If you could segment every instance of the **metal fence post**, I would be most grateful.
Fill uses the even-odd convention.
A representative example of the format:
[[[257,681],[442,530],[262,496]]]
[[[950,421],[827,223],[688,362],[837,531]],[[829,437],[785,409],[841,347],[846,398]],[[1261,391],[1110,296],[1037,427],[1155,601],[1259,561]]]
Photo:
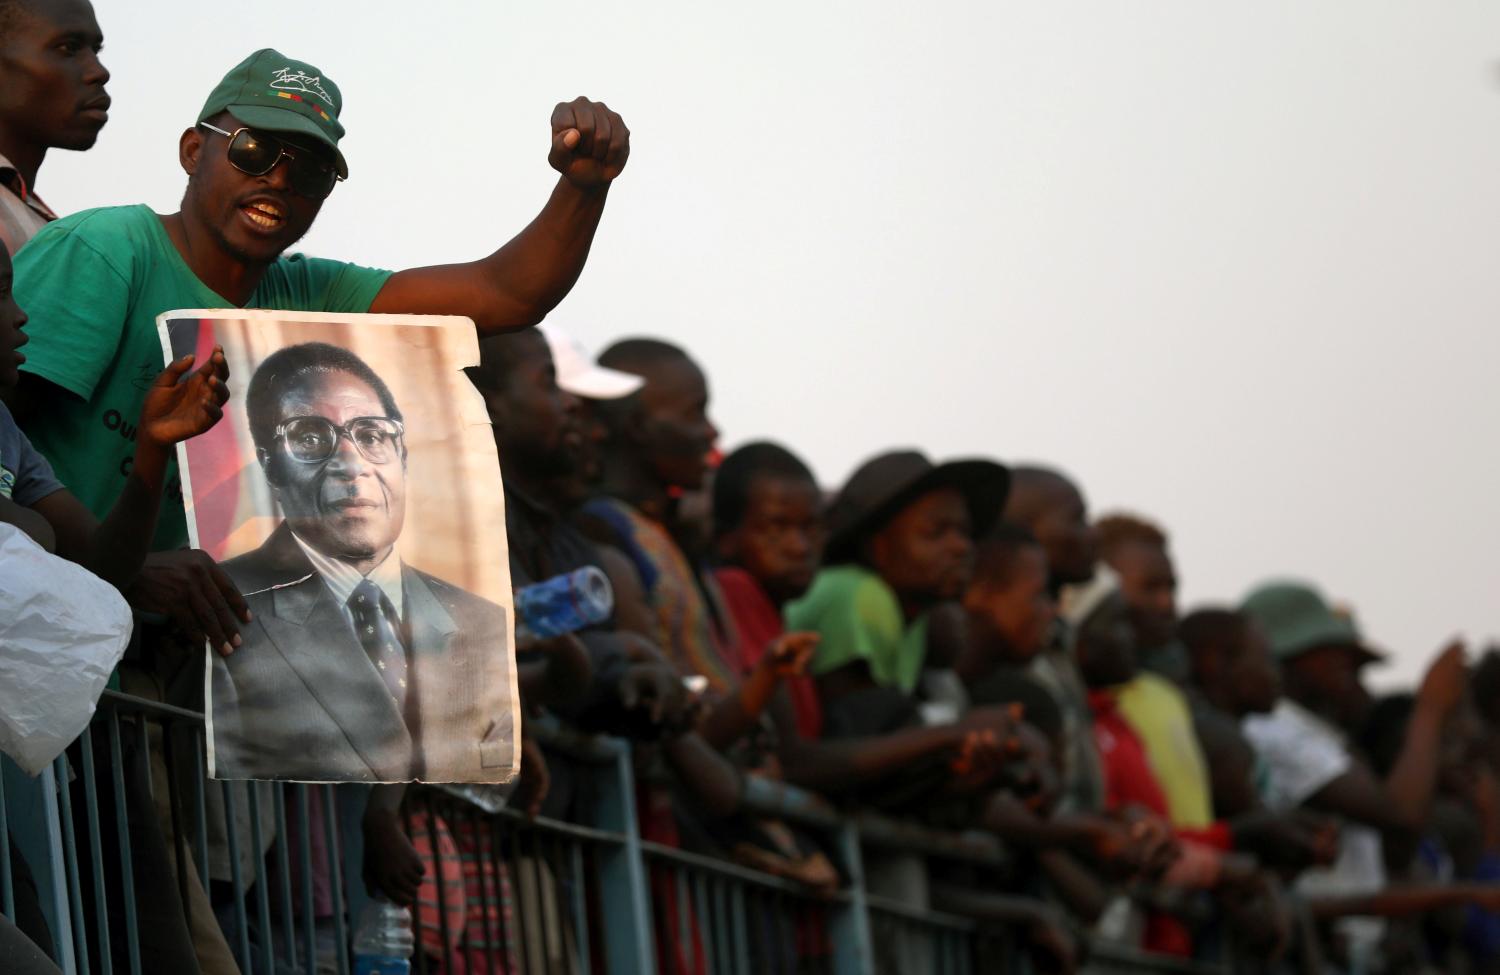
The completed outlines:
[[[22,850],[29,851],[28,862],[36,885],[41,907],[53,938],[52,948],[62,970],[70,973],[77,970],[65,859],[63,848],[58,793],[59,783],[50,765],[33,778],[27,775],[8,758],[0,761],[4,776],[3,798],[6,804],[8,832]]]
[[[831,932],[834,955],[834,970],[837,975],[871,975],[875,970],[872,938],[859,831],[853,822],[846,821],[840,826],[836,835],[837,848],[848,876],[848,900],[832,912]]]
[[[635,790],[628,746],[624,742],[608,741],[608,746],[614,753],[614,760],[601,770],[601,785],[597,827],[623,835],[623,842],[600,850],[600,901],[603,905],[605,950],[609,971],[616,973],[648,973],[656,970],[651,931],[651,906],[635,806]]]
[[[43,823],[47,838],[48,862],[44,871],[33,869],[39,891],[45,891],[44,909],[51,924],[57,959],[65,972],[74,972],[77,967],[64,863],[57,794],[61,786],[51,766],[43,769],[37,778],[42,794],[46,799]],[[43,886],[42,873],[46,873],[47,885]]]

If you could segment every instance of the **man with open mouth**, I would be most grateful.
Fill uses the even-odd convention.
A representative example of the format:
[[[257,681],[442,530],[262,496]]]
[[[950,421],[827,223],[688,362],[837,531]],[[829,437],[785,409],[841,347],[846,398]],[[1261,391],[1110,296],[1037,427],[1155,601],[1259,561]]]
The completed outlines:
[[[320,68],[264,48],[235,66],[210,93],[196,119],[179,137],[179,161],[188,178],[179,212],[160,216],[145,206],[100,208],[75,214],[45,227],[17,258],[15,294],[31,312],[29,362],[9,405],[18,422],[82,502],[101,516],[124,483],[133,446],[120,418],[138,416],[147,385],[162,366],[155,317],[169,309],[241,307],[302,311],[446,314],[470,316],[484,335],[534,325],[570,290],[586,259],[612,181],[622,170],[629,154],[629,133],[618,113],[582,97],[554,108],[549,163],[562,175],[537,218],[497,251],[473,262],[392,272],[285,252],[309,230],[327,197],[351,171],[340,150],[342,91]],[[241,597],[216,568],[193,567],[212,576],[213,621],[179,620],[188,636],[232,649],[247,618]],[[165,559],[187,542],[186,523],[173,469],[154,544]],[[136,608],[180,615],[183,600],[170,598],[171,581],[149,563],[132,595]]]

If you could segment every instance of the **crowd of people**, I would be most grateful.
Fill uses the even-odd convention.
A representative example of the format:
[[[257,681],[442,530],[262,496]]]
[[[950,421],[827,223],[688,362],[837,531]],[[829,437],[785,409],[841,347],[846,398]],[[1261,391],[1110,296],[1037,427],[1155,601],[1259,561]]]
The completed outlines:
[[[790,445],[758,440],[721,455],[710,413],[710,364],[659,338],[622,338],[592,358],[570,335],[540,322],[578,279],[611,185],[629,158],[629,132],[618,113],[582,98],[555,108],[549,159],[560,180],[537,219],[493,253],[470,263],[391,272],[288,253],[350,168],[340,151],[342,93],[316,66],[263,49],[228,71],[178,142],[187,188],[176,214],[127,205],[58,216],[35,191],[49,149],[88,150],[108,118],[101,31],[86,0],[3,0],[0,22],[0,523],[119,587],[141,620],[117,687],[201,712],[205,646],[237,654],[252,615],[236,583],[188,540],[171,445],[210,428],[237,387],[221,353],[162,366],[155,316],[171,308],[218,307],[467,315],[480,330],[480,362],[467,371],[489,412],[503,475],[511,581],[518,587],[592,565],[611,580],[613,616],[578,633],[517,647],[517,677],[526,713],[633,743],[642,834],[653,841],[743,863],[823,892],[841,885],[839,859],[813,836],[744,807],[745,782],[763,776],[940,828],[988,831],[1015,854],[1007,870],[961,871],[933,890],[1014,894],[1008,928],[1042,971],[1071,971],[1094,938],[1186,959],[1238,952],[1271,970],[1356,973],[1500,970],[1500,652],[1470,667],[1457,643],[1437,653],[1416,692],[1375,697],[1363,677],[1384,655],[1316,586],[1287,578],[1264,582],[1238,600],[1178,613],[1178,578],[1166,529],[1136,514],[1091,518],[1083,488],[1058,465],[1009,465],[985,458],[934,462],[915,449],[882,451],[829,493]],[[254,884],[274,835],[229,837],[222,797],[210,790],[208,887],[180,882],[177,811],[166,809],[166,760],[155,742],[126,740],[122,759],[146,971],[233,972],[235,882]],[[423,865],[441,825],[419,795],[395,785],[359,791],[364,871],[372,890],[411,905],[437,880]],[[591,795],[572,757],[523,735],[520,777],[503,799],[527,814],[588,823]],[[11,847],[20,892],[15,922],[0,921],[0,946],[25,971],[51,971],[44,919],[27,907],[24,852]],[[691,939],[659,938],[659,967],[673,975],[703,968]],[[675,932],[692,909],[663,882],[653,886],[656,923]],[[769,949],[792,967],[827,947],[812,935]],[[460,848],[474,839],[449,822],[440,831]]]

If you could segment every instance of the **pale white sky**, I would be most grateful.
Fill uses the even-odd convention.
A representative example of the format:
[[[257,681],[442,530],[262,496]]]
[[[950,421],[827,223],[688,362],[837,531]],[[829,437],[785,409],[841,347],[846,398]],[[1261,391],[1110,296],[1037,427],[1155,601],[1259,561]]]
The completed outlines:
[[[551,105],[581,93],[617,107],[633,130],[633,151],[580,284],[553,317],[597,348],[621,334],[658,334],[684,343],[708,368],[726,444],[776,437],[806,456],[830,486],[882,447],[918,444],[934,455],[1053,461],[1078,475],[1098,511],[1125,507],[1155,515],[1172,530],[1188,603],[1236,598],[1267,573],[1307,575],[1353,605],[1372,636],[1399,656],[1380,681],[1408,677],[1447,635],[1500,636],[1500,471],[1496,371],[1500,366],[1500,6],[1476,0],[1437,4],[1274,1],[1238,7],[1177,0],[1140,4],[978,2],[551,3],[365,0],[284,5],[98,0],[116,108],[95,151],[50,158],[38,186],[57,210],[142,201],[170,211],[182,192],[174,145],[218,77],[250,51],[267,44],[318,66],[344,89],[351,179],[333,194],[305,250],[392,268],[481,256],[534,216],[555,178],[545,163]]]

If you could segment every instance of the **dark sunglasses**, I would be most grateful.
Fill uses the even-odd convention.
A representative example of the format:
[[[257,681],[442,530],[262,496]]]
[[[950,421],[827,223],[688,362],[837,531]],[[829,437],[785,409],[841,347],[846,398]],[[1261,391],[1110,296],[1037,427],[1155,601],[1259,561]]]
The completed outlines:
[[[288,182],[293,191],[304,197],[319,200],[326,198],[336,183],[342,179],[331,164],[323,161],[299,147],[291,152],[285,143],[274,136],[243,127],[231,133],[205,122],[199,122],[201,127],[228,138],[227,159],[237,170],[252,176],[263,176],[273,171],[283,158],[288,159]]]

